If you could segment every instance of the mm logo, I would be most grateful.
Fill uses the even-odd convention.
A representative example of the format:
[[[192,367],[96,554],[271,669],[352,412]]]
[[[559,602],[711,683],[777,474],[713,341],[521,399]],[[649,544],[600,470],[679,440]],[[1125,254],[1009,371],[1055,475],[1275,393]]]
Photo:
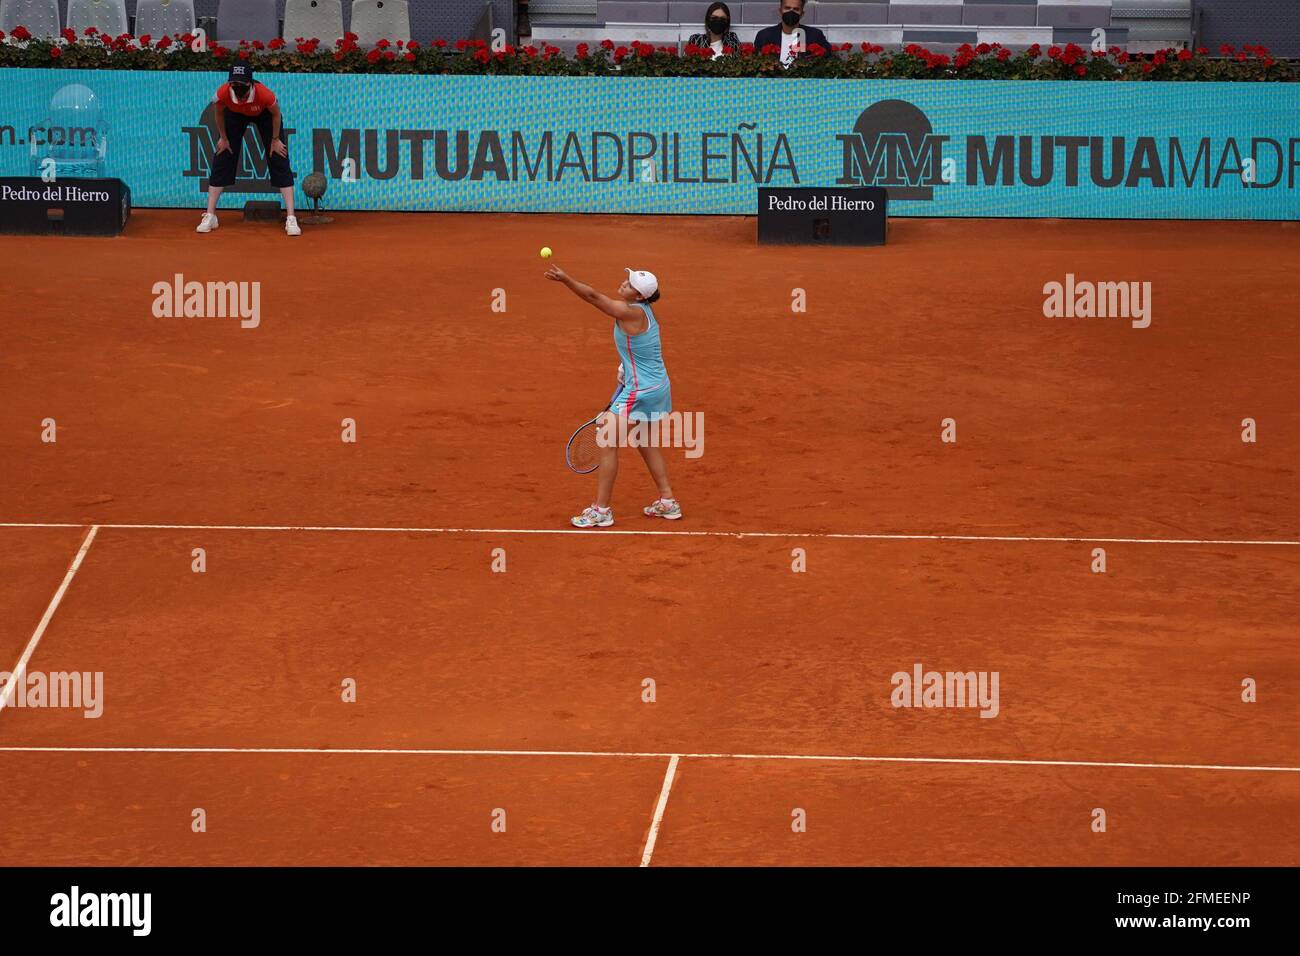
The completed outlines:
[[[942,149],[949,137],[935,135],[926,114],[910,103],[900,100],[883,100],[869,107],[860,114],[852,133],[835,136],[842,146],[842,170],[835,184],[846,186],[864,185],[886,187],[890,200],[933,200],[933,186],[945,185]]]
[[[246,130],[234,184],[226,188],[226,192],[279,194],[279,190],[271,182],[267,157],[267,145],[261,142],[256,126],[250,123]],[[197,178],[199,192],[207,192],[211,167],[219,137],[213,105],[209,104],[202,114],[198,126],[181,128],[189,139],[189,167],[183,172],[183,176]],[[289,137],[296,131],[286,126],[281,128],[280,139],[289,147]],[[238,149],[238,144],[231,143],[231,149]]]

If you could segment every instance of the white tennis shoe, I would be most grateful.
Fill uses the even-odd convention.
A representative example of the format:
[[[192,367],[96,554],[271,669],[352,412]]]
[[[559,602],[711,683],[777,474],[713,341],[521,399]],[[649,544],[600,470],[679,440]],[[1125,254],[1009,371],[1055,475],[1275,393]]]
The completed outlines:
[[[660,517],[670,520],[678,520],[683,516],[679,502],[675,499],[664,499],[660,498],[642,510],[645,515],[651,517]]]
[[[285,223],[285,230],[288,236],[301,236],[301,231],[296,216],[287,216]]]
[[[614,519],[612,508],[601,509],[593,504],[585,509],[580,515],[571,518],[572,525],[579,528],[592,528],[607,527],[614,524]]]
[[[202,233],[208,233],[216,230],[219,226],[218,218],[216,214],[204,213],[198,226],[195,232]]]

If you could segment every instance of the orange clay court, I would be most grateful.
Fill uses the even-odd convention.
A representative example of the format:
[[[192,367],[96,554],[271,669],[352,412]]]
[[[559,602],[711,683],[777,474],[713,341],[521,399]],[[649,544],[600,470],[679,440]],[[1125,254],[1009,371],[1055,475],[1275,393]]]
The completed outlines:
[[[1296,865],[1299,856],[1300,732],[1300,436],[1297,224],[894,220],[887,248],[756,247],[752,218],[348,214],[290,241],[276,224],[228,221],[217,235],[195,236],[191,212],[138,211],[121,239],[0,239],[7,277],[0,329],[0,669],[103,672],[103,715],[9,705],[0,712],[0,818],[9,865],[179,864],[862,865]],[[663,284],[658,313],[676,409],[705,413],[704,455],[668,459],[686,519],[671,524],[640,515],[655,489],[626,451],[610,530],[571,530],[595,483],[564,467],[564,441],[609,395],[617,362],[606,319],[542,276],[541,245],[571,274],[609,293],[629,267],[654,269]],[[1153,321],[1044,318],[1042,286],[1070,275],[1153,281]],[[1000,673],[1000,712],[892,707],[891,675],[915,666]],[[152,285],[184,279],[261,282],[261,321],[154,318]],[[791,313],[792,289],[806,290],[807,312]],[[356,420],[356,443],[340,440],[342,419]],[[1257,442],[1242,442],[1244,418],[1257,422]]]

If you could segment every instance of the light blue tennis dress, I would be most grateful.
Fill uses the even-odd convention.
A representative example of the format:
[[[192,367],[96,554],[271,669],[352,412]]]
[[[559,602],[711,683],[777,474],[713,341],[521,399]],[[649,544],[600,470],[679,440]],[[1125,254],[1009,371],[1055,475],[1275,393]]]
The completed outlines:
[[[642,303],[634,303],[644,310],[648,321],[647,329],[638,335],[628,335],[615,320],[613,333],[624,371],[624,383],[613,399],[610,410],[633,421],[641,420],[656,421],[671,411],[670,381],[662,357],[659,326],[649,305]]]

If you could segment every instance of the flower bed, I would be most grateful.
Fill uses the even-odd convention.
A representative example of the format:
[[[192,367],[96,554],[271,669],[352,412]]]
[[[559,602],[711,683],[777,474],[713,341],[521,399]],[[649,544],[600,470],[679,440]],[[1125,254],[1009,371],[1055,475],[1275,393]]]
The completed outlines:
[[[997,44],[962,45],[953,56],[933,53],[914,43],[897,52],[873,44],[817,46],[788,69],[781,67],[774,44],[758,50],[748,43],[714,60],[712,50],[688,45],[684,51],[644,43],[579,45],[576,56],[567,57],[555,46],[506,47],[495,51],[483,41],[380,42],[375,48],[363,51],[353,33],[331,46],[314,39],[244,43],[233,49],[214,44],[198,50],[194,36],[160,37],[98,34],[92,27],[80,36],[68,29],[58,40],[35,39],[21,26],[7,36],[0,32],[0,67],[43,67],[200,71],[225,70],[233,59],[251,60],[258,71],[312,73],[606,76],[690,76],[885,79],[898,78],[1120,81],[1296,81],[1300,76],[1296,63],[1275,59],[1263,46],[1221,47],[1217,58],[1204,48],[1131,55],[1117,47],[1093,52],[1072,44],[1014,52]]]

